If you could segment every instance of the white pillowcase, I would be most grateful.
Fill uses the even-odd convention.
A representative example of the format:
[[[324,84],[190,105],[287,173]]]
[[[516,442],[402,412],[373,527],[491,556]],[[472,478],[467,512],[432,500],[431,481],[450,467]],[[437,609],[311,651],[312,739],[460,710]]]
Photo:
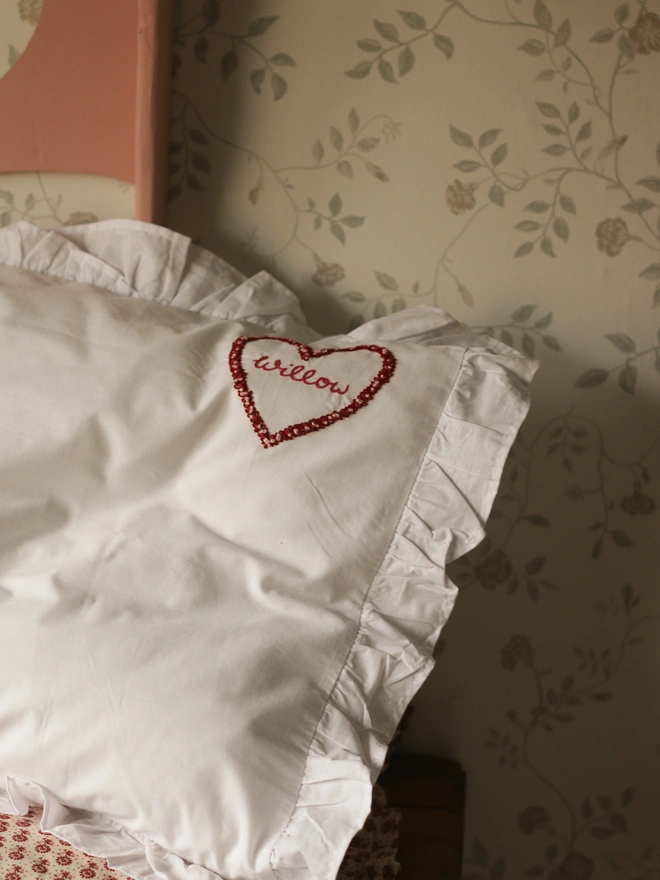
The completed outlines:
[[[137,879],[333,880],[347,846],[368,815],[373,784],[401,713],[432,668],[432,650],[457,593],[443,566],[480,542],[504,462],[528,406],[527,387],[537,365],[491,339],[467,336],[443,311],[423,307],[366,324],[347,336],[321,339],[307,327],[296,298],[264,272],[251,281],[175,233],[128,220],[48,232],[23,224],[0,231],[0,519],[0,812],[25,812],[31,803],[44,803],[43,827]]]

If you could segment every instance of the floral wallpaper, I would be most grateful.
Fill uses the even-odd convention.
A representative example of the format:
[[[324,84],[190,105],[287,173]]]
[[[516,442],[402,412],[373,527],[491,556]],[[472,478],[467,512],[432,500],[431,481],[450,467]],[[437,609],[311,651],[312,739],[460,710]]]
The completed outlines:
[[[133,184],[94,175],[25,172],[0,174],[0,228],[23,219],[46,228],[90,222],[118,217],[135,217],[135,188]],[[0,0],[0,78],[19,60],[31,38],[41,15],[43,0]]]
[[[450,567],[461,594],[438,648],[436,669],[418,695],[401,748],[457,758],[468,777],[464,880],[611,880],[659,880],[660,698],[659,498],[660,492],[660,0],[411,0],[404,10],[388,0],[177,0],[169,180],[169,224],[249,273],[265,268],[299,294],[312,325],[332,333],[423,302],[441,306],[474,331],[495,336],[540,361],[530,414],[512,451],[483,544]],[[0,224],[25,218],[49,226],[132,213],[132,191],[114,181],[102,192],[84,180],[45,174],[0,178]],[[38,18],[39,0],[0,0],[0,15],[13,16],[15,31],[0,25],[0,62],[16,63]]]
[[[31,38],[41,13],[43,0],[1,0],[0,5],[0,66],[0,76],[4,75],[16,62],[24,50]]]
[[[437,667],[419,694],[402,748],[456,757],[466,769],[468,784],[464,880],[659,879],[660,703],[659,499],[660,495],[660,4],[657,0],[574,2],[567,0],[411,0],[405,8],[387,1],[181,0],[177,3],[170,159],[170,224],[250,273],[265,268],[299,294],[312,324],[333,332],[423,302],[441,306],[473,330],[490,334],[540,360],[529,417],[510,457],[484,543],[450,568],[461,594],[439,646]]]

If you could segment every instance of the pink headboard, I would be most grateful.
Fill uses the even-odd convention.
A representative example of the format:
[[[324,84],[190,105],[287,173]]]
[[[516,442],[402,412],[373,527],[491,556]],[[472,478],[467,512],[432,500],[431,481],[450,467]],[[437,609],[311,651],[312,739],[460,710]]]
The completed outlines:
[[[167,156],[173,25],[173,0],[45,0],[34,35],[16,64],[0,81],[0,113],[5,134],[0,140],[0,171],[61,171],[95,174],[119,179],[136,184],[136,219],[165,224]]]

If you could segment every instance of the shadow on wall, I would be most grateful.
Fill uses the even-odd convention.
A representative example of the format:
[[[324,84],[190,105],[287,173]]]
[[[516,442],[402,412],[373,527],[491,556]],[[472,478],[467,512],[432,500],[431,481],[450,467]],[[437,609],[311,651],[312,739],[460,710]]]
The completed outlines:
[[[203,3],[189,3],[179,0],[176,4],[173,74],[168,226],[191,237],[193,241],[221,256],[249,277],[265,269],[276,277],[278,273],[273,256],[265,258],[256,251],[261,230],[254,226],[240,240],[236,229],[250,226],[246,217],[236,218],[236,204],[246,204],[250,210],[266,201],[265,191],[275,189],[281,196],[287,192],[286,184],[271,187],[274,171],[264,158],[249,148],[249,132],[266,112],[256,111],[251,101],[259,100],[259,107],[276,105],[287,92],[296,61],[287,52],[277,51],[277,41],[270,32],[279,15],[259,15],[258,3],[248,2],[222,5],[214,0]],[[344,333],[351,312],[337,297],[317,286],[308,291],[296,289],[309,323],[325,333]],[[248,164],[253,187],[236,193],[236,170]],[[292,213],[285,194],[282,203],[273,207],[275,218]],[[272,220],[266,234],[281,234],[285,224]],[[242,78],[239,86],[223,87],[233,77]],[[318,272],[329,268],[316,256]],[[339,236],[343,227],[334,226]],[[276,48],[266,50],[266,43]]]
[[[524,425],[509,455],[482,542],[473,551],[449,564],[446,572],[459,591],[457,602],[434,653],[438,664],[413,701],[429,729],[403,738],[404,749],[433,751],[466,763],[465,733],[474,715],[492,718],[482,745],[497,758],[492,771],[524,770],[543,780],[538,754],[550,748],[553,734],[574,738],[571,759],[557,762],[554,795],[574,785],[572,761],[589,766],[584,756],[593,754],[594,764],[622,770],[624,758],[634,748],[638,730],[629,720],[657,703],[655,681],[643,671],[646,663],[656,668],[660,655],[657,639],[658,607],[644,591],[641,573],[658,571],[657,512],[660,501],[653,488],[652,467],[660,448],[660,436],[650,437],[631,455],[623,455],[613,440],[623,419],[632,424],[635,412],[656,410],[651,387],[631,397],[618,373],[630,368],[624,355],[605,380],[589,362],[563,354],[563,365],[574,377],[583,401],[559,414],[540,405]],[[606,713],[609,723],[595,728],[578,723],[588,711]],[[484,661],[499,671],[499,686],[484,688]],[[482,798],[489,796],[487,778],[476,780]],[[618,717],[611,718],[610,702],[617,699]],[[543,363],[537,381],[549,378],[543,375],[548,366]],[[599,394],[594,413],[589,412]]]

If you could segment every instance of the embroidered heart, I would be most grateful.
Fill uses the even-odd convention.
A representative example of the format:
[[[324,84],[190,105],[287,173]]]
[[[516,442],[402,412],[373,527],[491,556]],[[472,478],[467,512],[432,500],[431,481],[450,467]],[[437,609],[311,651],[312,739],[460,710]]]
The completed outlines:
[[[331,349],[314,349],[307,345],[281,337],[242,337],[235,339],[228,359],[234,385],[248,417],[264,448],[271,448],[282,442],[318,431],[353,415],[368,404],[393,375],[396,364],[395,356],[386,348],[376,345],[361,345],[349,348]],[[281,400],[296,412],[296,407],[311,410],[309,418],[301,419],[278,429],[269,429],[262,410],[277,407]],[[355,354],[364,352],[378,355],[373,366],[371,357]],[[249,358],[245,350],[249,344],[254,353]],[[255,402],[255,390],[260,395]],[[271,413],[269,420],[276,416]]]

